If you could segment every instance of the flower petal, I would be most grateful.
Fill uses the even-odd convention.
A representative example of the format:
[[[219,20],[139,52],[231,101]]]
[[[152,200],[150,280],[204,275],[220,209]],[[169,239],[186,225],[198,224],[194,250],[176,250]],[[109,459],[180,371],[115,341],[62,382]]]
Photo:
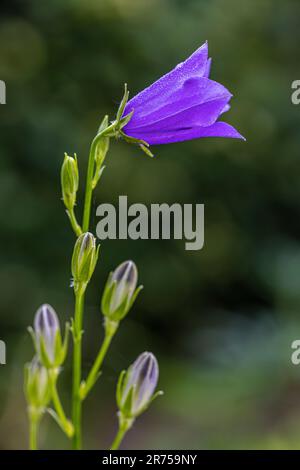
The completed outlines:
[[[149,126],[162,120],[206,102],[219,99],[224,99],[224,107],[232,96],[230,92],[225,87],[219,83],[206,78],[194,77],[185,80],[181,86],[171,94],[166,96],[162,94],[159,99],[142,109],[135,110],[131,119],[124,129],[126,133],[134,129]]]
[[[162,77],[147,88],[132,98],[127,104],[124,111],[124,116],[133,110],[135,110],[136,117],[141,112],[145,112],[153,110],[153,107],[157,108],[160,104],[165,102],[165,97],[173,93],[180,88],[186,80],[192,77],[203,77],[207,69],[208,51],[207,41],[199,48],[187,59],[183,62],[179,64],[171,71]]]
[[[151,133],[166,131],[171,131],[187,129],[193,127],[200,126],[205,127],[210,126],[215,123],[225,108],[230,98],[228,97],[218,99],[214,99],[199,105],[193,106],[185,110],[152,124],[147,124],[143,127],[140,127],[136,129],[128,130],[125,127],[123,132],[132,134],[132,131]]]
[[[224,122],[219,121],[207,127],[194,127],[187,129],[176,130],[170,131],[155,132],[147,134],[142,132],[134,131],[132,137],[144,140],[150,144],[148,145],[156,145],[165,144],[189,140],[201,138],[212,137],[218,137],[233,138],[245,140],[245,139],[235,128],[228,124]]]
[[[212,60],[210,57],[207,61],[206,66],[206,68],[203,76],[206,78],[209,78],[211,68],[211,64]]]

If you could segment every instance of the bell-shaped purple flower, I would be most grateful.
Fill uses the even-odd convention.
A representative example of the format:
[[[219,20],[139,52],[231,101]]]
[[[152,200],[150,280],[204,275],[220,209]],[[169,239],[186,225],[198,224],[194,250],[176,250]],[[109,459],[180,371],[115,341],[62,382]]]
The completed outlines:
[[[123,372],[120,376],[117,391],[117,402],[121,415],[126,418],[135,418],[146,409],[157,395],[158,394],[154,394],[157,385],[159,374],[159,369],[157,361],[154,355],[148,352],[143,352],[129,368],[128,370]]]
[[[178,65],[170,72],[128,101],[123,112],[123,118],[133,113],[128,123],[123,127],[122,132],[130,138],[142,140],[150,144],[164,144],[206,137],[220,137],[244,139],[233,127],[219,119],[222,114],[229,110],[229,102],[232,96],[230,92],[222,85],[209,78],[211,60],[208,56],[208,46],[206,42],[186,60]]]

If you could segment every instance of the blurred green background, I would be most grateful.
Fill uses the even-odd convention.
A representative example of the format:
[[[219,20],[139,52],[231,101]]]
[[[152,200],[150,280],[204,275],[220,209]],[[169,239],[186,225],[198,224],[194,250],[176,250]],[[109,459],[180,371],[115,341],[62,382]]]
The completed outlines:
[[[116,430],[115,386],[118,373],[146,349],[155,352],[161,367],[160,386],[166,393],[140,418],[125,440],[122,448],[207,449],[300,448],[300,368],[290,364],[291,342],[300,337],[300,108],[291,104],[291,82],[300,78],[300,2],[295,0],[93,0],[11,1],[1,2],[0,37],[0,78],[7,84],[7,104],[0,107],[0,145],[0,337],[7,345],[7,366],[0,366],[0,448],[5,449],[27,448],[26,406],[23,395],[23,364],[32,358],[32,344],[26,329],[40,303],[51,302],[64,322],[72,316],[73,298],[70,286],[70,258],[74,239],[61,203],[59,174],[64,152],[78,152],[83,188],[89,144],[105,112],[113,117],[126,81],[132,96],[193,52],[206,39],[213,59],[212,76],[233,91],[232,109],[225,118],[247,137],[247,143],[222,139],[200,140],[154,148],[156,159],[147,158],[134,147],[114,142],[106,162],[107,166],[93,202],[93,228],[97,222],[94,209],[102,202],[116,202],[119,195],[127,194],[129,202],[205,203],[205,248],[199,252],[186,252],[183,241],[103,241],[101,258],[87,296],[84,342],[84,374],[89,370],[103,334],[99,302],[108,272],[125,259],[132,258],[137,263],[141,282],[146,287],[114,340],[102,377],[85,404],[84,429],[86,448],[108,448]],[[48,416],[42,423],[40,442],[41,448],[66,448],[70,444]],[[59,383],[65,407],[70,410],[71,365],[69,356]]]

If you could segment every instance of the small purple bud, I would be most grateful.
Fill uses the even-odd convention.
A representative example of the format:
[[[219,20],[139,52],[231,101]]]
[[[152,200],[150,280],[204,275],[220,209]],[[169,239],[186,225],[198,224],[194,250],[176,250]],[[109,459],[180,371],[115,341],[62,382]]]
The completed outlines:
[[[157,385],[159,374],[159,369],[157,361],[154,355],[148,352],[143,352],[129,368],[124,379],[122,391],[120,389],[119,403],[120,411],[125,415],[136,417],[146,409],[152,400]],[[131,401],[129,398],[131,394],[132,396]]]
[[[60,331],[60,326],[59,321],[57,315],[55,311],[51,306],[47,304],[43,304],[37,311],[35,315],[34,324],[34,329],[36,341],[38,352],[42,351],[41,350],[41,341],[43,341],[48,356],[51,361],[54,361],[56,336]]]
[[[142,287],[136,288],[138,279],[138,274],[136,266],[133,261],[125,261],[115,269],[115,270],[110,276],[106,285],[102,301],[102,310],[104,315],[116,321],[121,320],[128,312],[141,288]]]
[[[116,289],[113,296],[111,300],[110,306],[111,310],[116,310],[126,298],[130,301],[136,288],[138,277],[137,269],[135,263],[132,261],[126,261],[119,266],[114,272],[112,276],[112,281],[117,283]]]

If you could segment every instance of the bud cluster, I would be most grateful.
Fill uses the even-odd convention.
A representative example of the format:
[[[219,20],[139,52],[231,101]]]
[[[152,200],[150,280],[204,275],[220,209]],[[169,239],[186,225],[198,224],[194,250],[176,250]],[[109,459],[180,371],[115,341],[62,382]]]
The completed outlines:
[[[126,135],[123,130],[130,121],[134,111],[125,113],[129,95],[126,84],[124,94],[117,112],[115,120],[109,123],[108,116],[105,116],[91,145],[88,168],[82,226],[78,223],[74,209],[76,204],[77,194],[79,187],[79,173],[76,153],[73,157],[65,153],[61,169],[61,182],[62,198],[72,227],[77,237],[73,251],[71,265],[75,298],[75,311],[71,329],[74,341],[73,354],[73,384],[72,407],[73,411],[72,422],[66,417],[57,389],[57,380],[66,357],[68,345],[69,325],[67,324],[63,337],[58,316],[53,308],[48,304],[41,305],[35,315],[33,328],[29,328],[34,344],[36,356],[25,368],[24,392],[27,400],[30,429],[30,449],[36,449],[37,429],[42,415],[46,410],[53,417],[68,437],[73,437],[73,448],[81,449],[81,403],[94,385],[101,373],[101,368],[108,349],[121,321],[131,309],[142,287],[138,285],[138,272],[134,261],[126,261],[119,265],[109,276],[105,286],[101,302],[102,311],[104,318],[105,334],[104,339],[86,381],[82,381],[82,344],[84,301],[84,294],[94,272],[99,255],[100,246],[96,246],[96,239],[89,231],[92,194],[104,170],[104,163],[110,144],[110,138],[122,138],[127,142],[140,146],[148,155],[152,156],[146,141]],[[117,448],[121,440],[134,421],[150,404],[160,392],[155,393],[159,372],[157,360],[152,353],[145,352],[139,356],[131,366],[120,374],[117,389],[117,403],[119,410],[120,425],[113,448]],[[54,409],[48,407],[51,400]]]

